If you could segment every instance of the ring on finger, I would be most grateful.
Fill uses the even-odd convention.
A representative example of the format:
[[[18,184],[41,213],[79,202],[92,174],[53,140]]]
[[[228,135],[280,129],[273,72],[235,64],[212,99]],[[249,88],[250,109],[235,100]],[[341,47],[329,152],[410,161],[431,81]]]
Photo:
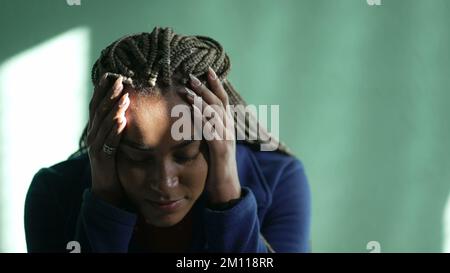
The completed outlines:
[[[102,149],[103,151],[104,152],[109,155],[112,155],[116,150],[116,148],[114,147],[112,147],[106,144],[104,144]]]

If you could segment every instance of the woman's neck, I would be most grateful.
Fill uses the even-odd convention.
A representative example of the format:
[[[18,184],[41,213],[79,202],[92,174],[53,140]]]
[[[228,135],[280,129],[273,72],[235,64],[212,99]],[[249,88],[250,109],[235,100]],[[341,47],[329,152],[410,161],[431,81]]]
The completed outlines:
[[[192,242],[193,217],[190,211],[180,222],[173,226],[169,227],[157,227],[146,222],[143,217],[139,217],[135,230],[134,236],[138,243],[145,251],[154,252],[186,252],[189,248]]]

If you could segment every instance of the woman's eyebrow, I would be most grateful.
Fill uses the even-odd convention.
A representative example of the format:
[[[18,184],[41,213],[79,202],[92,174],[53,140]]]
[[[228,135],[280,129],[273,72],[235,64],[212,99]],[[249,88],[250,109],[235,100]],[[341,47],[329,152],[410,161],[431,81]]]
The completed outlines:
[[[123,142],[120,144],[123,144],[132,148],[144,151],[152,151],[155,149],[152,147],[148,146],[141,143],[137,143],[125,138],[122,138],[121,142]]]
[[[141,143],[137,143],[130,140],[126,138],[122,138],[122,144],[123,144],[132,148],[144,151],[152,151],[156,150],[154,148]],[[182,142],[175,145],[171,148],[173,150],[182,148],[191,144],[195,142],[195,140],[186,140]]]

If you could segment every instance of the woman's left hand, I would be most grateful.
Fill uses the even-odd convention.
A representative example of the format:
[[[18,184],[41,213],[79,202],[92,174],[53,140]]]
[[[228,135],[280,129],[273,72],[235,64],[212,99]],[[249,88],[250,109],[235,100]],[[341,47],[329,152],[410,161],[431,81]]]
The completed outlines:
[[[208,201],[211,205],[222,204],[241,197],[241,188],[238,176],[236,157],[236,147],[234,125],[234,120],[228,106],[228,96],[220,80],[215,73],[210,67],[208,73],[208,82],[211,90],[199,81],[195,76],[191,75],[191,85],[195,95],[190,89],[186,88],[184,94],[193,107],[194,113],[194,118],[201,118],[204,125],[196,129],[201,129],[202,136],[206,139],[209,150],[209,156],[208,177],[206,183],[205,190],[207,191]],[[211,135],[211,124],[215,125]]]

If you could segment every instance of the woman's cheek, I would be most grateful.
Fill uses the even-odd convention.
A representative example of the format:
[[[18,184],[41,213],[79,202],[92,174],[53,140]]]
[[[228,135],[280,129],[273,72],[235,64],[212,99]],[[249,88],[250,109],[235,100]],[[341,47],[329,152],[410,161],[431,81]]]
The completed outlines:
[[[126,184],[123,182],[126,182],[126,177],[128,177],[127,172],[127,163],[124,159],[119,153],[117,156],[116,165],[118,166],[116,166],[119,178],[122,184]]]
[[[193,193],[198,197],[204,189],[207,177],[208,168],[208,164],[203,154],[200,154],[198,158],[191,165],[186,167],[181,181],[184,181],[184,184],[190,188]]]
[[[124,158],[118,155],[117,160],[117,170],[120,182],[125,190],[128,194],[139,191],[139,186],[142,182],[145,175],[145,171],[139,168],[128,161]]]

